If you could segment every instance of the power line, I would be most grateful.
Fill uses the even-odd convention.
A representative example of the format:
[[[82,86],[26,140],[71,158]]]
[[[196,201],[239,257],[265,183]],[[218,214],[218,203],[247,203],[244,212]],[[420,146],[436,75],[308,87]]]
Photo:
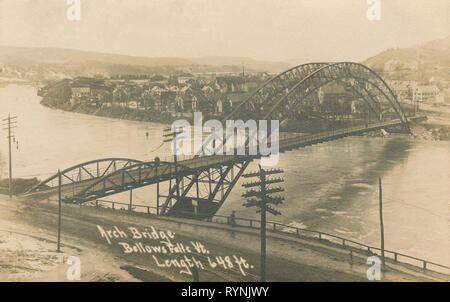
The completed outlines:
[[[261,282],[265,282],[266,278],[266,211],[274,215],[280,215],[280,212],[270,206],[270,204],[277,205],[282,204],[285,198],[281,196],[272,196],[272,194],[282,192],[285,190],[280,187],[271,187],[270,185],[283,182],[285,181],[281,178],[269,178],[268,176],[283,173],[283,170],[279,169],[264,170],[259,164],[259,171],[247,173],[241,176],[245,178],[249,178],[258,177],[257,181],[245,183],[242,186],[246,188],[251,188],[241,195],[248,200],[243,205],[246,207],[258,207],[257,213],[261,213]],[[254,189],[255,187],[260,189]]]
[[[13,136],[10,129],[17,128],[17,120],[17,116],[13,116],[12,118],[10,114],[9,113],[7,118],[2,120],[7,122],[1,125],[6,126],[8,127],[2,129],[8,131],[8,137],[7,135],[9,150],[9,197],[12,198],[12,185],[13,187],[12,180],[12,158],[11,143],[11,139]]]

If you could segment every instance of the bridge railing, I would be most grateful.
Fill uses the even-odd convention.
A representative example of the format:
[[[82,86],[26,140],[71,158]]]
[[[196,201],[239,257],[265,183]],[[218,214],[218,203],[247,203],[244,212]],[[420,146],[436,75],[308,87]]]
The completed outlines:
[[[338,135],[344,135],[348,133],[352,133],[367,130],[365,129],[370,129],[391,126],[401,122],[398,120],[393,120],[385,122],[372,123],[367,125],[350,127],[339,129],[335,129],[327,131],[314,134],[300,134],[292,136],[284,135],[280,135],[280,141],[286,141],[284,142],[294,141],[299,143],[313,141],[327,138],[328,137],[332,137]]]
[[[303,228],[272,221],[267,221],[266,225],[266,229],[271,232],[280,233],[299,238],[308,238],[321,241],[325,241],[333,243],[345,248],[365,252],[370,255],[376,255],[381,257],[381,248],[369,245],[339,236],[320,231]],[[445,265],[408,255],[398,252],[384,249],[385,258],[397,263],[408,264],[420,268],[446,274],[450,274],[450,266]],[[118,210],[142,213],[152,215],[158,215],[158,211],[160,211],[161,207],[159,209],[155,206],[151,206],[135,204],[130,205],[129,203],[118,202],[105,200],[95,200],[86,204],[93,206]],[[261,225],[261,220],[245,218],[220,215],[215,215],[206,221],[220,224],[224,224],[234,226],[246,227],[256,229],[260,229]],[[190,211],[185,213],[192,214]]]
[[[106,200],[102,200],[98,199],[100,200],[95,200],[87,203],[87,205],[93,206],[99,208],[109,208],[115,210],[121,210],[151,214],[158,215],[158,208],[154,206],[150,206],[135,204],[131,204],[131,208],[129,203],[126,203]]]
[[[383,122],[371,123],[366,126],[362,125],[338,129],[334,129],[314,134],[301,133],[283,132],[279,133],[279,142],[287,142],[294,141],[299,143],[313,141],[335,136],[338,135],[344,135],[350,133],[361,131],[368,129],[384,127],[390,126],[394,124],[400,123],[400,120],[392,120]],[[183,161],[193,159],[196,157],[195,154],[189,155],[182,155],[184,154],[176,156],[178,161]],[[161,161],[171,162],[175,161],[173,155],[161,157],[160,158]],[[206,161],[209,156],[202,156]]]
[[[321,240],[325,240],[339,245],[345,248],[354,249],[367,252],[369,254],[376,255],[381,257],[381,248],[369,245],[325,232],[307,229],[272,221],[266,221],[266,230],[274,232],[284,233],[298,237],[304,237]],[[445,265],[408,255],[398,252],[384,249],[385,258],[396,262],[408,264],[418,267],[446,274],[450,274],[450,266]],[[259,229],[262,226],[260,220],[255,219],[241,218],[235,217],[234,220],[231,216],[215,215],[209,221],[216,223],[240,226]]]

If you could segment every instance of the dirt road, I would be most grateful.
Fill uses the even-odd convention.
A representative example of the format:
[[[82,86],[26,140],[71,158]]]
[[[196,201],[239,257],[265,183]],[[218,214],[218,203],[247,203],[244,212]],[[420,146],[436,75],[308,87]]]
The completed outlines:
[[[260,244],[257,230],[237,228],[200,221],[160,218],[151,215],[74,205],[62,204],[62,253],[56,253],[57,216],[58,208],[56,202],[9,199],[0,195],[0,251],[1,281],[67,281],[67,271],[72,266],[66,263],[69,256],[79,257],[81,270],[81,281],[193,281],[197,274],[200,281],[259,281],[259,255]],[[278,234],[270,234],[267,243],[267,281],[367,281],[367,256],[354,254],[351,261],[347,250],[324,243]],[[438,274],[409,269],[397,264],[390,264],[382,277],[382,281],[447,281],[447,277]]]

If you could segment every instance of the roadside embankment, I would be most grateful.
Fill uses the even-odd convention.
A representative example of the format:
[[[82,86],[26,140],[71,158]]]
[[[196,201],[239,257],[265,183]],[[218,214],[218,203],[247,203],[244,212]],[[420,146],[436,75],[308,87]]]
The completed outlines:
[[[15,195],[23,194],[24,193],[35,185],[39,183],[39,179],[35,178],[26,178],[28,179],[20,178],[13,178],[11,183],[12,185],[12,194]],[[9,194],[9,179],[0,179],[0,194]]]
[[[68,255],[74,253],[80,258],[82,274],[81,281],[101,281],[111,279],[118,281],[134,280],[151,281],[192,281],[197,270],[200,281],[257,281],[259,272],[259,234],[257,230],[183,219],[163,218],[152,215],[140,215],[106,209],[64,204],[62,208],[62,250]],[[367,255],[354,253],[350,259],[349,251],[328,243],[302,238],[294,238],[288,235],[269,233],[267,249],[267,280],[272,281],[367,281]],[[2,229],[7,227],[41,238],[56,238],[58,206],[55,202],[15,199],[10,201],[2,197],[1,205],[4,209],[0,215]],[[446,276],[428,271],[416,270],[399,264],[389,263],[381,280],[385,281],[445,281]],[[55,269],[53,275],[46,273],[47,278],[64,281],[66,277],[64,273]],[[42,250],[51,250],[53,243],[35,252],[45,255]],[[62,263],[60,269],[68,266]],[[10,274],[14,266],[10,266]]]

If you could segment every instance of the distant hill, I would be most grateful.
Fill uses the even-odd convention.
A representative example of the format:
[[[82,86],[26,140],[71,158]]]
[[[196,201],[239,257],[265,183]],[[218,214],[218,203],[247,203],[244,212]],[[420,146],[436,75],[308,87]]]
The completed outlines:
[[[450,80],[450,36],[441,39],[432,41],[423,44],[417,45],[407,48],[399,48],[386,50],[373,57],[367,59],[362,63],[377,71],[391,74],[393,77],[402,75],[405,76],[410,76],[414,75],[420,77],[419,81],[431,76],[443,78]]]
[[[276,62],[257,60],[251,58],[245,57],[238,57],[216,56],[205,56],[201,57],[188,59],[197,64],[202,65],[219,67],[222,66],[238,66],[242,69],[243,66],[246,70],[260,71],[273,72],[280,72],[287,69],[291,67],[292,65],[286,62]]]
[[[38,78],[59,77],[102,74],[104,75],[169,73],[178,70],[193,72],[240,72],[243,64],[248,71],[269,72],[278,72],[290,67],[289,63],[278,62],[260,61],[249,58],[237,57],[208,57],[186,58],[160,57],[141,57],[76,50],[55,48],[35,48],[0,46],[0,73],[14,70],[19,77],[25,76]],[[1,66],[9,66],[9,68],[1,68]]]
[[[20,47],[0,46],[0,61],[6,63],[33,63],[56,64],[66,63],[71,64],[80,64],[93,61],[100,63],[131,65],[135,65],[151,67],[160,66],[183,66],[192,65],[193,63],[187,60],[180,58],[158,58],[131,56],[78,50],[57,48],[30,48]]]

